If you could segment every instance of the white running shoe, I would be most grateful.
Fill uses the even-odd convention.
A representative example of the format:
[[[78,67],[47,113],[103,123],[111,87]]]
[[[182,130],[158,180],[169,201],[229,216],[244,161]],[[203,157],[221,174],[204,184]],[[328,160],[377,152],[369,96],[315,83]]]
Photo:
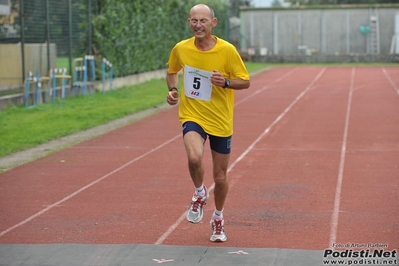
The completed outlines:
[[[224,219],[212,219],[210,222],[210,223],[212,230],[212,234],[210,238],[210,241],[215,242],[225,242],[227,239],[227,237],[224,230]]]
[[[209,197],[209,193],[207,188],[204,185],[205,194],[204,198],[194,193],[193,198],[192,196],[192,201],[188,209],[186,216],[187,220],[192,223],[197,223],[201,221],[203,217],[203,205],[205,205]]]

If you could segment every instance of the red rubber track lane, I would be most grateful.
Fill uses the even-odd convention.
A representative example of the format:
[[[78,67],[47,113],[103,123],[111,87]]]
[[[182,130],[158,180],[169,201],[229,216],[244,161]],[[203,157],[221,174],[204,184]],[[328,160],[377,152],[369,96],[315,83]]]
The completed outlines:
[[[391,248],[399,247],[398,179],[399,169],[399,67],[280,67],[252,77],[250,90],[236,92],[235,130],[229,173],[230,189],[225,209],[227,241],[219,246],[294,248],[299,249],[324,249],[335,243],[386,243]],[[188,175],[186,158],[177,117],[177,107],[161,113],[0,174],[0,208],[1,212],[0,243],[135,243],[208,246],[210,233],[209,222],[214,207],[213,194],[205,207],[204,220],[199,224],[190,224],[183,218],[194,188]],[[207,143],[204,160],[206,185],[212,189],[210,150]]]

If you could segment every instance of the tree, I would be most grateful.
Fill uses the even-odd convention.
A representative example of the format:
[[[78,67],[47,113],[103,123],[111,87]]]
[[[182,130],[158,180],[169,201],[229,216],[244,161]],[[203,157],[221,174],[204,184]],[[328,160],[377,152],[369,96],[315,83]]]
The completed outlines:
[[[251,6],[252,4],[252,0],[230,0],[230,16],[235,17],[239,17],[240,9],[240,7],[245,6]]]
[[[291,3],[293,6],[298,5],[325,5],[344,4],[372,4],[393,3],[399,3],[399,0],[283,0],[287,3]]]
[[[274,0],[271,5],[273,7],[281,7],[282,5],[280,1],[278,0]]]

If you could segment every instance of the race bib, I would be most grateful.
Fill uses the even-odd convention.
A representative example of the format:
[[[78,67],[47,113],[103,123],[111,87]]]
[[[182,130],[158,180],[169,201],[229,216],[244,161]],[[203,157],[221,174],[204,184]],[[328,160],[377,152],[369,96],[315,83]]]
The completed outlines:
[[[210,101],[212,92],[212,84],[210,80],[212,73],[204,70],[194,68],[186,65],[184,68],[184,90],[187,97],[201,100]]]

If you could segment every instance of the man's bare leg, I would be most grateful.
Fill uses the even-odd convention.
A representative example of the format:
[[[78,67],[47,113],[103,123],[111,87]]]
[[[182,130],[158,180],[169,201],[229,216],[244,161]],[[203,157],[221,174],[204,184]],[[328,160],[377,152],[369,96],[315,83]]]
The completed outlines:
[[[200,134],[194,131],[189,131],[184,136],[184,143],[186,150],[188,161],[188,166],[191,178],[196,188],[200,187],[203,183],[204,177],[204,170],[202,162],[204,150],[204,141]]]
[[[186,150],[188,161],[188,166],[191,178],[193,182],[197,192],[193,195],[191,203],[187,213],[186,217],[188,221],[193,223],[197,223],[201,221],[203,217],[203,206],[209,197],[209,193],[206,188],[203,184],[204,178],[204,170],[202,161],[203,157],[204,149],[204,140],[201,135],[194,131],[189,131],[184,136],[184,142]]]
[[[224,154],[218,153],[212,150],[213,164],[213,176],[215,185],[214,192],[215,202],[215,206],[218,211],[222,211],[223,210],[229,187],[227,179],[227,169],[229,161],[230,154]]]

